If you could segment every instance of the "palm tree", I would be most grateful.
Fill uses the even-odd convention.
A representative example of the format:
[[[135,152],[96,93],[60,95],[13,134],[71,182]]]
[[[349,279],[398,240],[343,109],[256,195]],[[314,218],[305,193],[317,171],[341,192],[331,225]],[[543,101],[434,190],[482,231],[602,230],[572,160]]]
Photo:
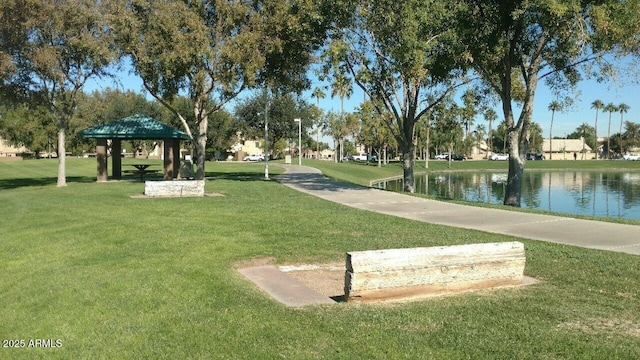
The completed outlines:
[[[312,97],[316,97],[316,106],[319,110],[319,99],[323,99],[327,96],[325,94],[320,87],[315,87],[315,88],[312,93]],[[320,159],[319,147],[319,143],[320,123],[317,124],[316,133],[316,159]]]
[[[331,96],[332,98],[336,96],[340,97],[341,109],[341,118],[344,118],[344,98],[349,99],[353,92],[352,85],[350,79],[343,74],[338,74],[332,84],[332,89]],[[342,141],[340,141],[340,160],[342,160],[342,153],[343,147]],[[337,162],[337,156],[335,160]]]
[[[622,155],[622,135],[623,121],[623,117],[625,113],[627,113],[630,108],[627,104],[623,103],[622,103],[617,106],[617,109],[621,116],[619,133],[620,135],[620,151]]]
[[[549,103],[548,110],[552,111],[552,116],[550,126],[549,145],[550,143],[549,156],[550,161],[552,158],[552,129],[554,120],[554,116],[556,111],[560,111],[562,108],[562,106],[558,101],[554,100],[550,104]]]
[[[597,132],[598,114],[599,110],[603,109],[604,108],[604,104],[601,100],[597,99],[591,103],[591,107],[592,109],[596,109],[596,113],[594,129],[595,134],[594,135],[594,145],[593,150],[595,153],[595,158],[598,159],[598,150],[597,145],[598,139]]]
[[[611,154],[610,151],[610,137],[611,117],[613,112],[617,112],[617,108],[613,103],[609,103],[604,107],[604,111],[609,112],[608,134],[607,137],[607,159],[610,159]]]
[[[488,140],[487,144],[488,152],[487,157],[493,152],[492,135],[492,123],[498,118],[497,114],[495,110],[491,108],[486,108],[484,112],[484,117],[488,122]]]

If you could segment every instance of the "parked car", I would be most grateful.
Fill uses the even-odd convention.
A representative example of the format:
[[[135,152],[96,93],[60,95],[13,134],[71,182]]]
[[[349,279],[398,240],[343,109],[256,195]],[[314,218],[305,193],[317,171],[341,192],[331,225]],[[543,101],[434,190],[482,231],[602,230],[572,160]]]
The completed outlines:
[[[356,161],[368,161],[368,154],[366,153],[358,153],[354,155],[353,156],[353,160]]]
[[[636,154],[625,154],[621,156],[624,160],[628,160],[635,161],[640,160],[640,155]]]
[[[509,159],[509,155],[508,154],[498,153],[492,153],[489,158],[489,160],[494,161],[505,161]]]
[[[265,159],[263,155],[261,154],[252,154],[254,155],[250,155],[243,158],[243,161],[264,161]]]
[[[451,156],[451,160],[454,161],[465,161],[466,159],[466,157],[462,155],[456,154],[452,154]],[[449,160],[448,156],[447,159],[448,160]]]
[[[437,159],[444,160],[448,159],[449,155],[449,153],[445,153],[447,152],[443,153],[442,153],[435,155],[434,159]]]
[[[531,152],[526,154],[526,160],[545,160],[545,156],[543,155],[544,154]]]

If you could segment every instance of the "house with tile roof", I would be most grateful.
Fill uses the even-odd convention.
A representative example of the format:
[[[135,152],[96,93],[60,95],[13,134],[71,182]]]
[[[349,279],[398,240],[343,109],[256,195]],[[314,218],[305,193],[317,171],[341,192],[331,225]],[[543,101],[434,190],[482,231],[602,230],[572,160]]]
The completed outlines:
[[[586,160],[595,158],[595,155],[592,149],[585,141],[583,137],[579,139],[543,139],[542,151],[546,159],[557,160],[569,160],[574,159],[574,155],[575,153],[578,160]]]

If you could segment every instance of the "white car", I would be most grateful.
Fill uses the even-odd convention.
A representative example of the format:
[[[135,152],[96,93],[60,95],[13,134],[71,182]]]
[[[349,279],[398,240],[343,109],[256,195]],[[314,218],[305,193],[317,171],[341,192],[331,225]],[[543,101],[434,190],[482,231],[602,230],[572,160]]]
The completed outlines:
[[[509,155],[508,154],[498,153],[494,153],[490,155],[489,160],[496,161],[505,161],[509,159]]]
[[[359,153],[352,156],[352,157],[354,161],[368,161],[368,154],[366,153]]]
[[[436,155],[435,155],[434,159],[436,159],[445,160],[449,158],[449,153],[441,153]]]
[[[636,154],[625,154],[621,157],[625,160],[629,160],[634,161],[640,160],[640,155]]]
[[[243,161],[264,161],[265,159],[263,155],[261,154],[252,154],[254,155],[250,155],[243,158]]]

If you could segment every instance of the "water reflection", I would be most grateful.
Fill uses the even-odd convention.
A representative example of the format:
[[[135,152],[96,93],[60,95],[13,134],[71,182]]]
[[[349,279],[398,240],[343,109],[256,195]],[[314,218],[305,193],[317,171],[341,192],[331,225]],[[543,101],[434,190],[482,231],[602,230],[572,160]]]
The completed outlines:
[[[572,214],[640,220],[640,172],[596,172],[586,171],[544,172],[532,171],[524,173],[522,193],[522,207]],[[507,179],[507,172],[454,172],[450,173],[433,173],[416,177],[416,192],[442,198],[496,204],[502,204],[504,197]],[[402,191],[402,178],[375,184],[373,186],[393,191]]]

